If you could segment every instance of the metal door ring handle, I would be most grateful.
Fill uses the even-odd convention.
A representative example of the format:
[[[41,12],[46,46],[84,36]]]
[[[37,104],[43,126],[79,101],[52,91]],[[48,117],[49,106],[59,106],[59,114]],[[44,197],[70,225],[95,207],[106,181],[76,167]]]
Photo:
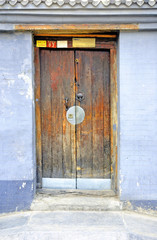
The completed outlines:
[[[84,96],[83,93],[78,93],[76,96],[76,100],[78,100],[80,102],[84,100]]]

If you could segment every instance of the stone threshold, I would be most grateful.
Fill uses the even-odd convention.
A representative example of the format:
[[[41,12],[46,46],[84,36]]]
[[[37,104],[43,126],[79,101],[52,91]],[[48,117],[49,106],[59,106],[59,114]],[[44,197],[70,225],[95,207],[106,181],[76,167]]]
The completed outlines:
[[[118,198],[113,191],[103,190],[105,191],[87,190],[60,190],[42,189],[38,189],[34,200],[31,206],[31,210],[34,211],[88,211],[118,211],[122,210],[122,205]]]

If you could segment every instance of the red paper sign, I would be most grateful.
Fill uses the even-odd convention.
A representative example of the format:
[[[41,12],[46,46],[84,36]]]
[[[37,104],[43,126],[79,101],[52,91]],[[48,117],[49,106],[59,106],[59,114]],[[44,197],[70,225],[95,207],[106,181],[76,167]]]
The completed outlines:
[[[47,41],[47,48],[56,48],[56,41]]]

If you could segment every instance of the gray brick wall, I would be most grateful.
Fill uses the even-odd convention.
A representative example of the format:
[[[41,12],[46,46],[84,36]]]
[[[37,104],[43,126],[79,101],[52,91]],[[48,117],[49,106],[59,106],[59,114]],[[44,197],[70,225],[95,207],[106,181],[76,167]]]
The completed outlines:
[[[120,166],[120,192],[121,200],[157,200],[157,32],[121,32],[119,40],[119,97],[120,105],[119,103],[120,123]]]

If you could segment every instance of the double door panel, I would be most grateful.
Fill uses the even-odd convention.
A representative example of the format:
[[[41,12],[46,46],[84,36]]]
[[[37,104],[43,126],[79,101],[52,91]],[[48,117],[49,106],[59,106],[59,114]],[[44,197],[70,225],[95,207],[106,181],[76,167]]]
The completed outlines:
[[[42,49],[40,53],[41,91],[41,118],[42,140],[42,152],[43,174],[43,179],[49,179],[48,182],[54,181],[53,187],[59,179],[64,188],[82,188],[81,185],[87,185],[87,189],[92,189],[93,180],[97,182],[110,179],[110,104],[109,65],[109,51],[89,50],[52,50]],[[67,119],[67,110],[73,106],[79,106],[85,111],[85,117],[82,123],[72,125]],[[84,97],[80,101],[77,97],[79,93]],[[71,179],[72,186],[69,184]]]

